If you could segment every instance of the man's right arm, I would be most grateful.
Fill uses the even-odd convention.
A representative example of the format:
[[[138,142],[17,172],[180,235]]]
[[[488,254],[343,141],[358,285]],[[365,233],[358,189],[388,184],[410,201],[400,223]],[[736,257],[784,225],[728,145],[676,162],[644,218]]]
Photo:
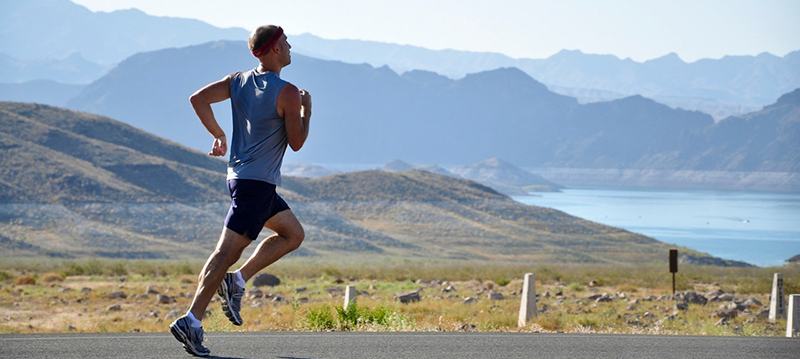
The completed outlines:
[[[212,146],[212,151],[207,154],[212,156],[224,156],[227,151],[227,143],[225,133],[219,125],[215,117],[211,104],[223,101],[230,98],[230,85],[233,73],[220,80],[209,84],[194,93],[190,97],[190,101],[197,116],[205,127],[214,138],[214,142]]]

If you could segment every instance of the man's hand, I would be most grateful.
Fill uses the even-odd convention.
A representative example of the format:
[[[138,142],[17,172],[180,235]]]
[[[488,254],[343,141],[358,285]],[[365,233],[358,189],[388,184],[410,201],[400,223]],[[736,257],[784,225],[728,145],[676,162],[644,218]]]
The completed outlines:
[[[304,119],[310,117],[312,104],[311,95],[305,89],[300,89],[299,92],[301,96],[301,115]]]
[[[212,150],[207,155],[214,156],[224,156],[227,151],[227,146],[226,137],[223,133],[223,135],[216,137],[212,146]]]

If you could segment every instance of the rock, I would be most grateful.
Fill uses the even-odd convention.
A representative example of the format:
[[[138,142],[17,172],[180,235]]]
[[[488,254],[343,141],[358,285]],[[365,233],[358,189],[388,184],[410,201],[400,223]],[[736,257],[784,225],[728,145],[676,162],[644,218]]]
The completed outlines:
[[[752,297],[750,297],[743,302],[742,305],[746,307],[761,307],[763,304],[759,301]]]
[[[60,293],[68,292],[72,291],[72,288],[68,287],[61,287],[59,290]]]
[[[175,319],[179,318],[182,314],[182,312],[180,312],[177,310],[173,310],[169,312],[168,312],[164,318],[164,319],[169,320]]]
[[[91,292],[92,290],[92,289],[87,287],[83,287],[81,290],[82,293],[87,294]]]
[[[456,331],[475,331],[477,328],[477,326],[472,324],[463,323],[459,323],[455,328]]]
[[[746,308],[744,306],[738,303],[734,302],[729,302],[726,306],[725,304],[723,309],[732,310],[742,311]]]
[[[422,300],[419,294],[419,291],[414,291],[412,292],[402,293],[395,296],[394,299],[401,302],[402,303],[408,303]]]
[[[738,315],[738,311],[736,310],[717,310],[712,313],[712,315],[717,317],[720,318],[734,318]]]
[[[732,301],[735,299],[733,295],[731,294],[726,293],[724,294],[718,295],[717,298],[720,301]]]
[[[454,291],[456,291],[456,288],[451,285],[449,285],[442,289],[443,294],[444,293],[448,293]]]
[[[589,287],[595,287],[599,286],[599,282],[596,280],[591,280],[588,284]]]
[[[590,300],[594,301],[598,299],[603,296],[600,294],[592,294],[587,297],[588,300]]]
[[[121,305],[117,304],[115,304],[110,306],[105,310],[110,311],[120,311],[122,310]]]
[[[616,294],[619,299],[627,299],[627,297],[626,293],[622,292],[620,292]]]
[[[304,286],[300,286],[302,287],[299,287],[295,289],[295,293],[302,293],[306,291],[307,289],[308,288]]]
[[[756,314],[756,318],[765,320],[769,318],[769,314],[770,310],[768,307],[763,307],[765,308],[761,308]]]
[[[298,297],[300,298],[295,298],[295,301],[299,303],[308,303],[309,301],[310,300],[306,297]]]
[[[117,291],[109,294],[108,297],[110,299],[123,299],[127,298],[127,296],[125,292],[123,291]]]
[[[280,295],[276,295],[270,300],[273,302],[282,302],[284,301],[284,297]]]
[[[475,297],[468,297],[461,303],[464,304],[469,304],[473,303],[477,301],[477,298]]]
[[[650,319],[654,318],[655,316],[654,314],[648,311],[643,314],[643,317]]]
[[[253,285],[257,287],[265,286],[269,286],[273,287],[278,285],[282,282],[276,276],[264,273],[257,275],[253,278]]]
[[[488,299],[493,300],[503,300],[504,298],[503,294],[498,292],[490,292],[487,297]]]
[[[161,294],[152,286],[148,286],[146,290],[146,294],[151,294],[156,295]]]
[[[603,293],[600,297],[596,298],[595,302],[597,303],[604,302],[609,302],[613,301],[613,298],[606,293]]]
[[[717,326],[726,326],[730,324],[730,318],[726,317],[722,317],[722,318],[718,320],[715,324]]]
[[[249,299],[253,299],[260,298],[264,296],[264,292],[260,289],[256,287],[251,289],[246,292],[246,297]]]
[[[684,311],[688,310],[688,304],[684,303],[676,303],[675,305],[675,309]]]
[[[168,304],[172,302],[172,298],[169,297],[169,296],[161,294],[160,293],[157,297],[157,301],[162,304]]]
[[[67,329],[69,330],[67,331],[73,331],[77,330],[76,328],[71,325],[69,325]]]
[[[694,304],[706,305],[708,301],[709,300],[705,297],[694,292],[688,292],[683,295],[683,300],[685,303]]]

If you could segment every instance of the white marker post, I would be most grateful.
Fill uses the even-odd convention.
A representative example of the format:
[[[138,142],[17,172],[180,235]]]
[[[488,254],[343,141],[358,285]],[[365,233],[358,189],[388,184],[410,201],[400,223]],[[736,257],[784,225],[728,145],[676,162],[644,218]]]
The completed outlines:
[[[521,298],[521,303],[519,315],[518,326],[523,327],[527,326],[529,320],[537,315],[536,302],[535,280],[533,273],[527,273],[524,277],[524,281]]]
[[[356,286],[347,286],[346,288],[344,304],[344,308],[345,310],[349,307],[351,303],[356,303],[356,299],[357,293],[355,287]]]
[[[770,303],[769,320],[774,322],[776,320],[782,319],[786,317],[786,305],[784,295],[784,289],[782,273],[775,273],[774,275]]]
[[[787,328],[786,333],[786,337],[793,337],[800,336],[800,295],[794,294],[789,296],[788,309]]]

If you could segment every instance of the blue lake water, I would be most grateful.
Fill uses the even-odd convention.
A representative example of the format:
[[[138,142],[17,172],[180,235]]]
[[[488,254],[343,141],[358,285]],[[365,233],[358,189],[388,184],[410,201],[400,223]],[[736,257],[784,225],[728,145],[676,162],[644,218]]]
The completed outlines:
[[[800,253],[800,194],[721,191],[665,190],[575,189],[568,189],[555,193],[537,193],[530,196],[515,196],[515,200],[527,204],[553,208],[582,218],[649,236],[663,242],[691,248],[722,258],[742,261],[760,266],[777,266],[785,264],[785,260]]]

